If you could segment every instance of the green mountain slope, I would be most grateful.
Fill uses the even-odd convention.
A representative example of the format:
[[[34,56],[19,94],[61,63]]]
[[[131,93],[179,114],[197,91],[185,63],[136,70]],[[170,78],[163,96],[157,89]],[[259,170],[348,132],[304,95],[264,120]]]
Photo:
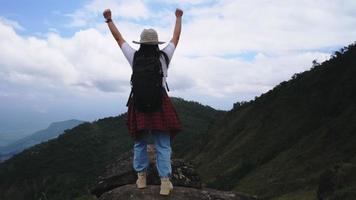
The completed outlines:
[[[321,64],[317,64],[310,70],[293,76],[291,80],[281,83],[272,90],[248,103],[236,103],[231,111],[226,113],[192,102],[187,102],[178,98],[172,99],[184,124],[184,131],[178,135],[173,147],[175,156],[185,158],[195,162],[204,181],[209,186],[221,189],[240,191],[258,195],[264,199],[317,199],[317,192],[326,199],[353,199],[356,195],[356,89],[356,45],[352,45],[335,54],[333,58]],[[57,138],[30,148],[17,155],[0,165],[0,199],[75,199],[86,194],[96,177],[103,173],[105,166],[122,153],[132,148],[132,141],[127,132],[124,114],[77,126]]]
[[[0,200],[11,199],[11,200],[24,199],[28,200],[35,199],[49,199],[54,200],[73,199],[88,194],[88,189],[93,185],[96,178],[104,172],[106,166],[121,154],[128,151],[132,148],[132,140],[128,134],[126,123],[126,115],[121,115],[117,117],[111,117],[99,120],[92,123],[84,123],[66,132],[58,137],[25,150],[19,154],[1,164],[0,165]],[[188,146],[192,144],[206,133],[211,124],[225,113],[197,103],[185,101],[177,98],[172,98],[174,103],[182,121],[184,127],[184,131],[178,134],[173,146],[173,150],[177,156],[186,154],[189,150]]]
[[[356,195],[356,80],[356,45],[351,45],[346,49],[335,53],[333,58],[303,73],[294,75],[288,82],[283,82],[270,91],[250,102],[242,104],[236,103],[233,110],[229,111],[226,116],[209,131],[206,145],[200,147],[200,152],[188,156],[197,163],[204,180],[211,186],[221,189],[233,190],[256,194],[267,199],[280,197],[282,199],[315,199],[318,186],[323,187],[324,181],[320,181],[320,175],[331,169],[337,169],[334,174],[342,174],[342,177],[353,177],[353,179],[340,179],[331,189],[336,191],[332,196],[336,199],[353,199]]]
[[[48,128],[38,131],[32,134],[18,140],[10,144],[3,147],[0,147],[0,161],[7,159],[16,154],[27,148],[40,143],[54,138],[63,133],[65,129],[70,129],[82,123],[83,123],[83,121],[77,120],[71,119],[73,120],[69,120],[57,122],[52,123]],[[7,156],[2,157],[1,158],[1,154],[5,155]]]

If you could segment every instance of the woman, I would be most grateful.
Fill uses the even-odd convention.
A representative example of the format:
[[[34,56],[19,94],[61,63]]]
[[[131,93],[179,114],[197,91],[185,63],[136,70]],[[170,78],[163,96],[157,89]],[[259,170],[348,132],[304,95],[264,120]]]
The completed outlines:
[[[173,36],[167,46],[161,50],[167,55],[160,55],[159,59],[161,63],[163,74],[163,81],[162,85],[164,89],[162,97],[162,105],[160,110],[152,113],[145,113],[137,111],[130,98],[128,106],[128,119],[127,121],[129,132],[134,138],[134,153],[133,166],[138,176],[136,183],[138,188],[143,188],[147,187],[146,182],[146,171],[149,164],[149,160],[147,154],[147,146],[148,132],[153,134],[156,150],[156,164],[159,175],[161,179],[160,194],[163,195],[169,195],[173,188],[170,178],[172,172],[171,165],[171,141],[181,129],[181,124],[177,114],[165,90],[165,80],[167,76],[168,64],[172,57],[175,49],[178,43],[181,31],[181,23],[183,11],[177,8],[175,12],[176,19]],[[158,45],[164,43],[158,41],[158,36],[156,31],[152,29],[144,29],[141,34],[140,42],[132,41],[135,43],[140,44],[140,48],[137,52],[126,42],[113,22],[111,16],[111,11],[107,8],[103,13],[109,28],[113,36],[122,50],[124,55],[132,67],[133,65],[135,53],[147,55],[160,53]]]

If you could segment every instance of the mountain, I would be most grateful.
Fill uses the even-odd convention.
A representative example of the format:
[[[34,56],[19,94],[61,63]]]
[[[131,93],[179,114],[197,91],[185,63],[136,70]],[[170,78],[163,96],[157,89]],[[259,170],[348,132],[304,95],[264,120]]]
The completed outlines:
[[[106,166],[123,153],[132,149],[133,145],[133,141],[128,133],[126,123],[126,113],[115,117],[110,117],[90,123],[84,123],[69,130],[56,138],[29,148],[0,164],[0,200],[7,199],[15,200],[20,199],[49,199],[53,200],[74,199],[90,199],[89,194],[89,189],[95,184],[96,178],[104,172]],[[189,153],[196,141],[204,137],[213,122],[222,117],[226,113],[195,102],[189,102],[179,98],[171,98],[174,104],[182,122],[184,130],[176,136],[173,146],[174,156],[181,156]]]
[[[353,199],[356,195],[356,70],[356,43],[336,52],[331,59],[320,64],[315,61],[311,70],[293,76],[290,81],[284,81],[271,90],[252,101],[235,103],[233,109],[227,112],[218,111],[195,102],[188,102],[178,98],[172,98],[183,123],[184,131],[178,135],[173,147],[174,156],[190,161],[196,166],[205,186],[222,190],[231,190],[256,195],[261,199],[289,200],[294,199],[334,199]],[[105,167],[118,157],[132,148],[132,140],[128,135],[126,125],[126,113],[116,117],[111,117],[79,125],[56,138],[27,149],[0,165],[0,199],[74,199],[78,200],[93,199],[88,191],[94,184],[96,178],[105,172]]]
[[[5,132],[0,132],[0,148],[10,144],[26,136],[26,134],[24,133],[20,133],[16,131],[17,132],[7,131]]]
[[[49,127],[43,130],[38,131],[32,134],[18,140],[10,144],[3,147],[0,147],[0,161],[1,161],[5,160],[18,153],[27,148],[45,141],[55,138],[59,135],[63,133],[66,129],[70,129],[84,122],[82,121],[77,120],[71,119],[73,120],[69,120],[58,122],[51,123]]]
[[[319,64],[315,60],[312,69],[293,76],[291,80],[282,82],[278,86],[250,102],[236,103],[233,109],[229,112],[209,130],[205,140],[204,145],[196,146],[198,150],[185,157],[195,162],[204,182],[209,186],[219,189],[239,191],[257,195],[263,199],[354,199],[356,195],[356,65],[356,45],[354,44],[335,52],[331,59]]]

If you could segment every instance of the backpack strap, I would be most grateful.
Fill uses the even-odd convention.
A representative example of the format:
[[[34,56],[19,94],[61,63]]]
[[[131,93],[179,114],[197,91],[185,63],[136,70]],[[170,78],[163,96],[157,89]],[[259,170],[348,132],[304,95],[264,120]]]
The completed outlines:
[[[129,104],[133,93],[132,88],[128,98],[126,105],[127,108]]]
[[[133,91],[132,86],[133,88],[132,83],[133,75],[132,73],[130,81],[131,89],[128,99],[126,105],[127,108],[128,106],[130,101],[133,94]],[[138,52],[137,50],[134,54],[132,67],[132,71],[135,65],[135,60],[137,59],[135,59],[137,56],[137,52]]]
[[[168,68],[170,61],[168,57],[168,56],[164,51],[160,50],[160,52],[164,57],[167,65],[167,69]]]
[[[167,69],[168,69],[170,61],[168,57],[168,56],[164,51],[160,50],[160,53],[164,56],[166,63]],[[167,87],[167,91],[170,91],[168,85],[167,81],[165,81],[166,87]]]

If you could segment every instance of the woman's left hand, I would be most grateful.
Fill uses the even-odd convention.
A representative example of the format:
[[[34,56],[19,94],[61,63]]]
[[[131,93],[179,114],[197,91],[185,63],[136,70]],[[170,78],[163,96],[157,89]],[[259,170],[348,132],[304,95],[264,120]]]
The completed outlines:
[[[183,10],[178,8],[177,8],[175,12],[176,17],[179,18],[177,17],[182,17],[183,13]]]
[[[105,19],[111,19],[111,10],[110,9],[106,9],[105,11],[104,9],[103,15]]]

